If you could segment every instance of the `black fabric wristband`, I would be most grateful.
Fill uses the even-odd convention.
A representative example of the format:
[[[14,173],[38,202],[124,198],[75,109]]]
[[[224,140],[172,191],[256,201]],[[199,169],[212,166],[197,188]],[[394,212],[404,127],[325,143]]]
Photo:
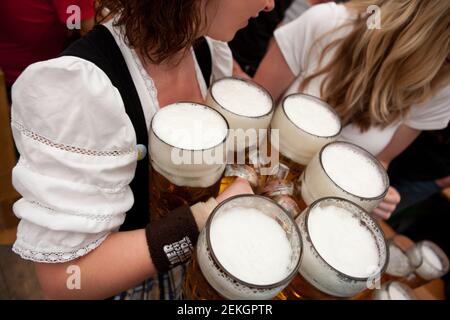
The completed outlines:
[[[165,272],[175,267],[188,261],[192,254],[199,235],[199,233],[195,219],[191,211],[189,206],[183,206],[172,211],[160,220],[153,222],[146,227],[146,234],[147,242],[152,260],[158,272]]]

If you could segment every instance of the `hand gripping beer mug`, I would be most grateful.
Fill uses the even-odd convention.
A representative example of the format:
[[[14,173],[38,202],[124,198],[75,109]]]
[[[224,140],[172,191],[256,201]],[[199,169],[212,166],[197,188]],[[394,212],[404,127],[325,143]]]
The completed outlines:
[[[270,199],[256,195],[240,195],[229,199],[219,205],[210,216],[206,226],[201,232],[196,249],[196,254],[188,268],[184,286],[184,298],[189,299],[201,300],[222,299],[238,300],[242,299],[257,300],[268,300],[276,296],[289,282],[297,272],[300,263],[302,251],[302,243],[298,228],[293,219],[278,205]]]
[[[432,280],[437,279],[445,275],[449,270],[449,259],[443,250],[433,242],[426,240],[417,243],[407,251],[407,255],[416,267],[413,273],[405,279],[401,279],[412,288],[416,288]]]
[[[152,120],[149,140],[151,157],[150,192],[151,221],[159,219],[170,211],[183,205],[191,205],[200,201],[204,201],[218,194],[220,183],[226,164],[226,142],[228,135],[228,124],[222,115],[213,109],[196,103],[183,102],[170,105],[159,110],[154,116]]]
[[[374,291],[372,300],[418,300],[418,299],[413,290],[401,282],[395,281],[384,283],[381,288]]]
[[[279,299],[332,299],[352,297],[369,287],[378,279],[384,270],[387,262],[387,247],[384,239],[384,235],[375,221],[366,211],[345,199],[337,198],[325,198],[315,202],[296,219],[302,237],[303,247],[302,259],[298,274],[284,291],[280,292]]]
[[[228,144],[229,157],[228,162],[235,165],[231,168],[227,169],[223,180],[221,190],[233,182],[236,176],[246,179],[255,189],[259,179],[255,179],[258,173],[254,166],[259,167],[259,155],[257,157],[258,145],[266,139],[268,127],[272,118],[274,107],[272,98],[266,90],[252,81],[238,78],[228,77],[214,82],[208,92],[206,103],[219,112],[226,118],[230,126],[231,132]]]
[[[316,153],[325,145],[337,139],[341,131],[341,123],[339,117],[333,109],[325,102],[313,96],[297,93],[285,97],[275,112],[271,124],[271,130],[279,130],[279,146],[271,145],[272,152],[279,151],[279,160],[281,164],[287,166],[289,169],[287,181],[296,181],[305,167]]]
[[[320,152],[315,155],[303,173],[300,181],[301,185],[301,198],[308,205],[321,198],[328,197],[339,197],[344,198],[358,205],[367,211],[372,212],[384,198],[389,187],[389,178],[384,168],[378,160],[367,151],[351,143],[338,141],[331,143],[322,148]]]

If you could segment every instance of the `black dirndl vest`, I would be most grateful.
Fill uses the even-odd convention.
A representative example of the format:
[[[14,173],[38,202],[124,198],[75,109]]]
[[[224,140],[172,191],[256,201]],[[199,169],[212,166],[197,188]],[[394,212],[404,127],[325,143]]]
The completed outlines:
[[[108,29],[102,25],[97,25],[93,30],[84,37],[75,42],[64,51],[60,56],[75,56],[91,62],[104,71],[111,81],[114,87],[118,89],[124,104],[126,112],[134,128],[136,135],[137,143],[148,147],[148,132],[142,106],[135,86],[123,56],[114,38]],[[127,212],[125,220],[119,231],[130,231],[145,228],[150,220],[149,179],[149,155],[147,151],[146,157],[137,162],[135,174],[130,186],[134,196],[134,203],[132,208]],[[209,47],[205,39],[201,39],[195,47],[195,54],[204,78],[209,87],[212,70],[212,59]]]

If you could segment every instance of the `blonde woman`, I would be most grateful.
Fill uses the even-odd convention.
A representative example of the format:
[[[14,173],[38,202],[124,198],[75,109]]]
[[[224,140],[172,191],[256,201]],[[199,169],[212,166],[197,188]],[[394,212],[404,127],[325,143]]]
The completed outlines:
[[[304,92],[322,98],[336,109],[344,124],[342,138],[360,145],[375,155],[386,166],[412,142],[422,130],[434,130],[446,128],[450,116],[450,1],[395,0],[360,0],[341,5],[330,3],[314,6],[297,19],[275,31],[275,39],[255,76],[255,80],[267,88],[276,99],[287,93]],[[386,197],[374,213],[384,219],[388,219],[400,200],[398,192],[391,187]],[[372,5],[378,6],[381,17],[381,29],[368,29],[368,8]]]

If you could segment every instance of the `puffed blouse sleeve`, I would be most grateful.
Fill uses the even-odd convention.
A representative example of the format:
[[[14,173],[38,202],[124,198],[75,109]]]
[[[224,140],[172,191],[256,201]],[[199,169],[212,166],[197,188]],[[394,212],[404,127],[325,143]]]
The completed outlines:
[[[132,207],[134,199],[129,184],[134,176],[137,161],[136,138],[132,124],[126,114],[120,94],[103,71],[88,61],[74,57],[62,57],[34,64],[27,68],[13,86],[11,124],[16,145],[20,154],[19,160],[13,171],[13,185],[22,197],[13,206],[14,213],[20,220],[13,251],[25,259],[43,263],[62,263],[81,257],[98,247],[111,232],[116,232],[124,221],[126,212]]]

